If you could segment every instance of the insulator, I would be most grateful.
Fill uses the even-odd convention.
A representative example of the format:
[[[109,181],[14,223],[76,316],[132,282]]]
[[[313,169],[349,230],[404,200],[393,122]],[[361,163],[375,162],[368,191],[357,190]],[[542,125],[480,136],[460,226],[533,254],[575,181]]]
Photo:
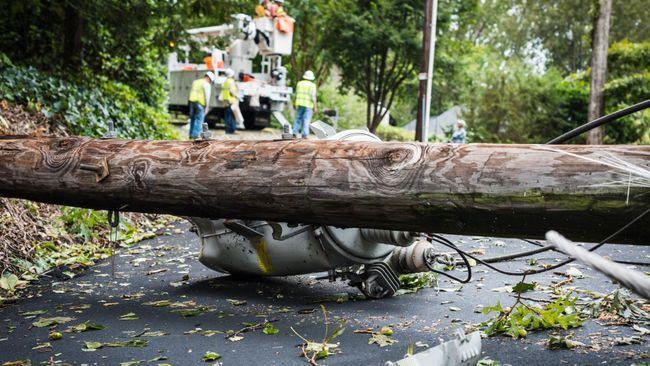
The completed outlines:
[[[380,243],[393,245],[405,247],[410,245],[417,238],[416,234],[406,231],[398,231],[390,230],[374,229],[363,228],[361,231],[362,235],[366,240],[375,242]]]

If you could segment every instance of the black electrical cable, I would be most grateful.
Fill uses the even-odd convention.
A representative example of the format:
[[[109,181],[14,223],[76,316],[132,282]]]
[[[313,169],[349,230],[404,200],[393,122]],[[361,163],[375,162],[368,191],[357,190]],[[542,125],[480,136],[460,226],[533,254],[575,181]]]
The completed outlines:
[[[485,261],[462,250],[446,238],[435,234],[429,234],[431,239],[458,252],[463,254],[488,267],[500,273],[515,276],[519,276],[543,273],[556,269],[567,264],[572,263],[575,259],[571,258],[557,264],[538,270],[529,270],[521,272],[514,272],[501,269]],[[650,209],[648,209],[631,221],[603,240],[593,247],[588,250],[590,251],[594,251],[621,233],[647,215],[650,211]]]
[[[471,279],[471,267],[465,256],[469,257],[482,264],[498,272],[508,275],[522,275],[543,273],[558,268],[574,261],[573,257],[555,265],[539,270],[530,270],[523,272],[514,272],[502,270],[489,263],[496,263],[537,254],[548,251],[556,251],[554,247],[531,240],[525,239],[520,239],[524,241],[539,247],[538,249],[496,257],[480,259],[458,248],[457,246],[447,239],[438,235],[430,234],[431,239],[456,251],[461,257],[464,263],[458,263],[457,265],[465,265],[468,270],[468,276],[466,280],[462,281],[456,277],[435,269],[431,267],[425,257],[425,263],[432,272],[438,273],[462,283],[468,283]],[[561,144],[583,133],[607,123],[611,122],[638,111],[646,109],[650,107],[650,100],[646,100],[608,115],[595,119],[551,140],[546,144]],[[593,251],[597,249],[645,216],[650,210],[646,210],[642,214],[602,241],[593,247],[588,250]],[[622,263],[648,265],[644,263],[636,263],[621,261],[616,261]]]
[[[531,255],[537,254],[551,250],[562,254],[564,253],[559,252],[553,248],[548,248],[551,246],[543,246],[539,250],[535,250],[522,252],[506,255],[494,257],[483,258],[483,261],[489,263],[499,263],[523,257],[527,257]],[[624,264],[644,266],[650,266],[650,262],[629,261],[623,260],[611,260],[614,262]],[[462,262],[458,262],[456,265],[462,266],[464,264]]]
[[[543,247],[546,246],[539,242],[534,240],[524,239],[519,239],[521,240],[534,245],[539,247]]]
[[[562,135],[557,137],[546,143],[547,144],[561,144],[585,132],[633,113],[646,109],[650,107],[650,99],[631,106],[602,117],[596,119],[590,122],[584,124]],[[520,239],[534,245],[544,248],[543,250],[538,249],[514,254],[490,258],[485,259],[484,261],[490,263],[496,263],[541,253],[547,251],[558,251],[552,246],[544,245],[538,242],[526,239]]]
[[[612,260],[612,261],[617,263],[630,265],[645,266],[650,266],[650,262],[629,261],[626,260]]]
[[[547,251],[554,250],[554,247],[550,246],[542,246],[540,248],[528,251],[511,254],[483,259],[486,263],[497,263],[528,256],[545,252]]]
[[[547,142],[547,144],[561,144],[583,133],[607,123],[608,123],[638,111],[646,109],[650,107],[650,100],[646,100],[636,104],[605,116],[600,117],[594,120],[580,126]]]

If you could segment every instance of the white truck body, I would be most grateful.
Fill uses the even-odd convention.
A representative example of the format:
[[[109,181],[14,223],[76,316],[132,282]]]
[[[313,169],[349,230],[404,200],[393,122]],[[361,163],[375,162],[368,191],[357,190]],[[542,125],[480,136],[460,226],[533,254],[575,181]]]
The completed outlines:
[[[293,33],[278,31],[277,20],[266,17],[260,17],[253,19],[246,15],[238,14],[233,16],[233,23],[210,27],[191,29],[187,31],[195,42],[204,44],[215,38],[227,39],[229,46],[224,50],[218,48],[202,47],[202,51],[210,55],[212,61],[209,66],[204,63],[192,63],[187,60],[189,47],[178,47],[184,54],[184,60],[180,62],[178,52],[169,53],[168,64],[170,88],[168,103],[170,111],[187,112],[190,89],[193,81],[201,77],[208,71],[213,71],[217,76],[217,81],[213,87],[209,104],[212,110],[209,116],[217,119],[222,118],[227,105],[218,99],[225,77],[225,70],[229,68],[235,71],[235,79],[239,90],[240,104],[247,128],[262,128],[269,125],[272,112],[282,112],[291,101],[292,88],[286,85],[286,70],[282,65],[282,56],[290,55],[292,51]],[[261,63],[255,71],[253,61],[259,55],[263,56]]]

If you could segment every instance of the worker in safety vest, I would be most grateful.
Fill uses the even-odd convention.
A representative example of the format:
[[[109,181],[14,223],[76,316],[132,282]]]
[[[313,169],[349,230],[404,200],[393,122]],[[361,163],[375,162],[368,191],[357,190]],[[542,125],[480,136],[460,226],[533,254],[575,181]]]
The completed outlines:
[[[295,101],[296,111],[296,116],[293,127],[293,135],[297,137],[298,133],[302,130],[302,137],[305,138],[309,135],[310,129],[310,123],[314,112],[317,112],[317,89],[316,85],[313,81],[315,78],[314,74],[310,69],[304,73],[303,78],[296,86],[296,97]]]
[[[206,73],[203,77],[194,81],[191,88],[189,98],[189,112],[190,122],[189,139],[197,139],[201,133],[204,120],[209,111],[209,105],[212,87],[212,85],[216,80],[216,76],[212,71]]]
[[[225,71],[226,79],[222,86],[221,91],[219,96],[219,100],[226,104],[224,120],[225,120],[225,129],[227,134],[234,134],[236,130],[238,120],[243,123],[243,118],[239,109],[239,93],[237,85],[234,78],[235,72],[230,68]],[[240,118],[236,118],[237,115]]]

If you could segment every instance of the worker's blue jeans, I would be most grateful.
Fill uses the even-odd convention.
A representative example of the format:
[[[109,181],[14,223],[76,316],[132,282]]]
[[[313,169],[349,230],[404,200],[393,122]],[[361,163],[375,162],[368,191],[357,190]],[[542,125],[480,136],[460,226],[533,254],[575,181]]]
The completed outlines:
[[[190,124],[189,137],[191,139],[197,139],[202,131],[202,127],[204,120],[205,114],[205,110],[204,106],[196,102],[190,102],[189,107]]]
[[[231,108],[227,107],[225,110],[225,130],[227,134],[231,134],[235,133],[236,129],[236,120],[233,112]]]
[[[302,137],[305,138],[309,135],[310,131],[310,124],[312,117],[313,113],[313,109],[302,106],[298,106],[297,109],[296,117],[294,121],[293,130],[293,134],[297,135],[302,128]]]

